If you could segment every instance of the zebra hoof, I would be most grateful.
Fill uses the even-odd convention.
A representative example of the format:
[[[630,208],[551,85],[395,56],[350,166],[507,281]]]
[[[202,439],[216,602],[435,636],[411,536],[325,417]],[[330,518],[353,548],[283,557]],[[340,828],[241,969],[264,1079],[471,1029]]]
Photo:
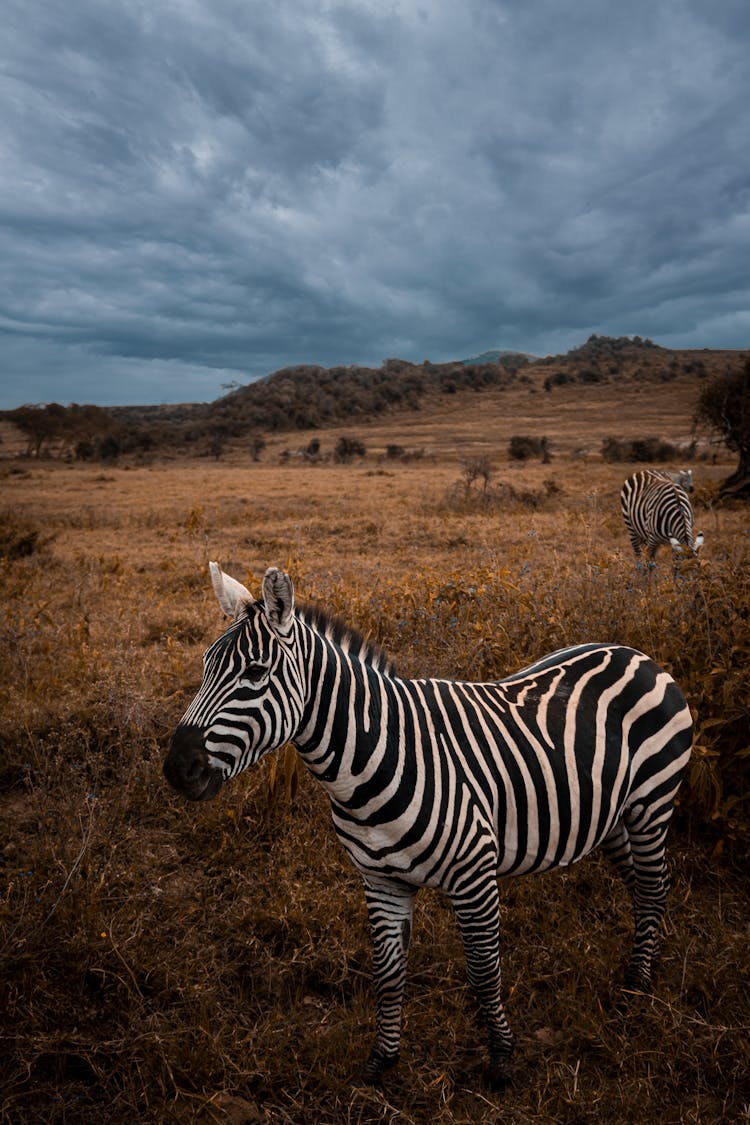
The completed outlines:
[[[497,1092],[503,1091],[512,1080],[511,1060],[513,1052],[514,1041],[511,1035],[507,1042],[503,1042],[498,1049],[491,1049],[489,1065],[485,1070],[483,1076],[485,1086],[490,1090]]]
[[[628,971],[625,975],[623,985],[623,991],[625,1002],[632,1002],[645,993],[650,991],[651,984],[650,980],[640,973]]]
[[[384,1074],[399,1063],[400,1056],[398,1052],[393,1055],[384,1056],[377,1052],[373,1051],[363,1068],[358,1078],[354,1080],[354,1086],[375,1086],[379,1085]]]
[[[489,1065],[485,1070],[483,1074],[483,1081],[486,1088],[494,1092],[503,1092],[512,1079],[511,1067],[509,1058],[505,1059],[491,1061]]]

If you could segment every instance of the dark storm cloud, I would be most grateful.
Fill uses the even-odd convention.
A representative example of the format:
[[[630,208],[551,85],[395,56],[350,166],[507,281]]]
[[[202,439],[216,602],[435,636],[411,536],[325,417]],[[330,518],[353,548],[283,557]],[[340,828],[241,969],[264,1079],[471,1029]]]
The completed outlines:
[[[104,0],[43,1],[30,9],[6,2],[0,85],[0,327],[2,407],[29,401],[157,402],[216,398],[223,385],[297,362],[378,364],[385,357],[449,359],[499,346],[546,354],[578,344],[591,332],[648,335],[665,345],[746,347],[750,338],[747,268],[750,216],[747,38],[750,10],[738,0],[560,4],[558,0],[392,3],[367,0],[262,4],[249,0],[174,0],[124,5]]]

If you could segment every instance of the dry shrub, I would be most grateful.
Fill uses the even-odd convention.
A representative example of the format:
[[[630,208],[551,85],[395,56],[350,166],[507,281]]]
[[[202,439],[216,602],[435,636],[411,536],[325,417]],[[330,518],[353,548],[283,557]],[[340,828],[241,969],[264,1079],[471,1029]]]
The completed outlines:
[[[489,474],[477,472],[472,476],[473,467],[470,463],[465,470],[464,479],[453,483],[446,491],[440,507],[449,512],[459,514],[528,511],[554,507],[557,499],[564,491],[554,479],[545,480],[541,489],[519,488],[508,482],[499,482],[493,486],[489,484]],[[484,482],[482,488],[473,486],[480,478]]]
[[[36,523],[24,515],[13,509],[2,509],[0,513],[0,559],[11,560],[28,557],[46,548],[51,542],[51,536],[44,536]]]

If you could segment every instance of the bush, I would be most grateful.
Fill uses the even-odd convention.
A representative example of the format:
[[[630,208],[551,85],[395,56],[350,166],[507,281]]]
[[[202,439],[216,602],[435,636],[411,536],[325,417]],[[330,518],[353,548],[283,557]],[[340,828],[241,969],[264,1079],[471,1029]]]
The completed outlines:
[[[113,435],[109,435],[97,441],[96,450],[97,456],[104,461],[110,461],[115,460],[119,457],[121,450],[119,441]]]
[[[650,437],[639,439],[618,439],[610,436],[602,441],[602,456],[604,460],[611,463],[618,462],[641,462],[648,463],[669,461],[684,457],[684,451],[671,443],[655,437]]]
[[[548,392],[554,387],[574,383],[575,381],[575,376],[565,372],[558,372],[546,377],[544,381],[544,390]]]
[[[20,515],[12,509],[0,510],[0,559],[6,559],[11,560],[30,556],[42,549],[49,542],[50,538],[43,538],[39,529],[33,522]]]
[[[348,463],[356,457],[364,457],[366,452],[366,448],[363,442],[359,439],[345,436],[340,436],[336,443],[334,451],[334,461],[338,463]]]
[[[606,381],[604,374],[599,370],[595,368],[583,368],[579,373],[578,378],[579,382],[586,384],[594,384],[601,383]]]
[[[538,438],[527,436],[514,435],[509,442],[508,451],[509,457],[513,460],[526,460],[537,457],[545,463],[550,461],[549,444],[547,437]]]

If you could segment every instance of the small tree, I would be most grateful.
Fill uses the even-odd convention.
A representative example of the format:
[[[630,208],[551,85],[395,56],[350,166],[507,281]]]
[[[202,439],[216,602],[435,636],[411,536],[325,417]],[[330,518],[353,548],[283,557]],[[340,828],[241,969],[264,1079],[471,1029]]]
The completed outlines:
[[[730,371],[703,386],[699,397],[694,416],[694,424],[706,426],[717,434],[730,451],[738,455],[739,460],[736,470],[722,483],[720,496],[750,499],[750,355],[748,355],[742,368],[738,371]]]
[[[464,484],[467,497],[475,481],[483,481],[482,491],[486,494],[492,474],[492,467],[488,456],[481,455],[473,458],[466,459],[461,462],[463,470]]]
[[[229,436],[229,428],[224,422],[216,422],[210,429],[208,435],[209,439],[208,446],[209,451],[215,460],[220,460],[223,456],[226,443]]]
[[[255,433],[250,436],[249,442],[249,446],[252,459],[255,462],[259,462],[261,453],[266,449],[266,440],[261,434]]]

